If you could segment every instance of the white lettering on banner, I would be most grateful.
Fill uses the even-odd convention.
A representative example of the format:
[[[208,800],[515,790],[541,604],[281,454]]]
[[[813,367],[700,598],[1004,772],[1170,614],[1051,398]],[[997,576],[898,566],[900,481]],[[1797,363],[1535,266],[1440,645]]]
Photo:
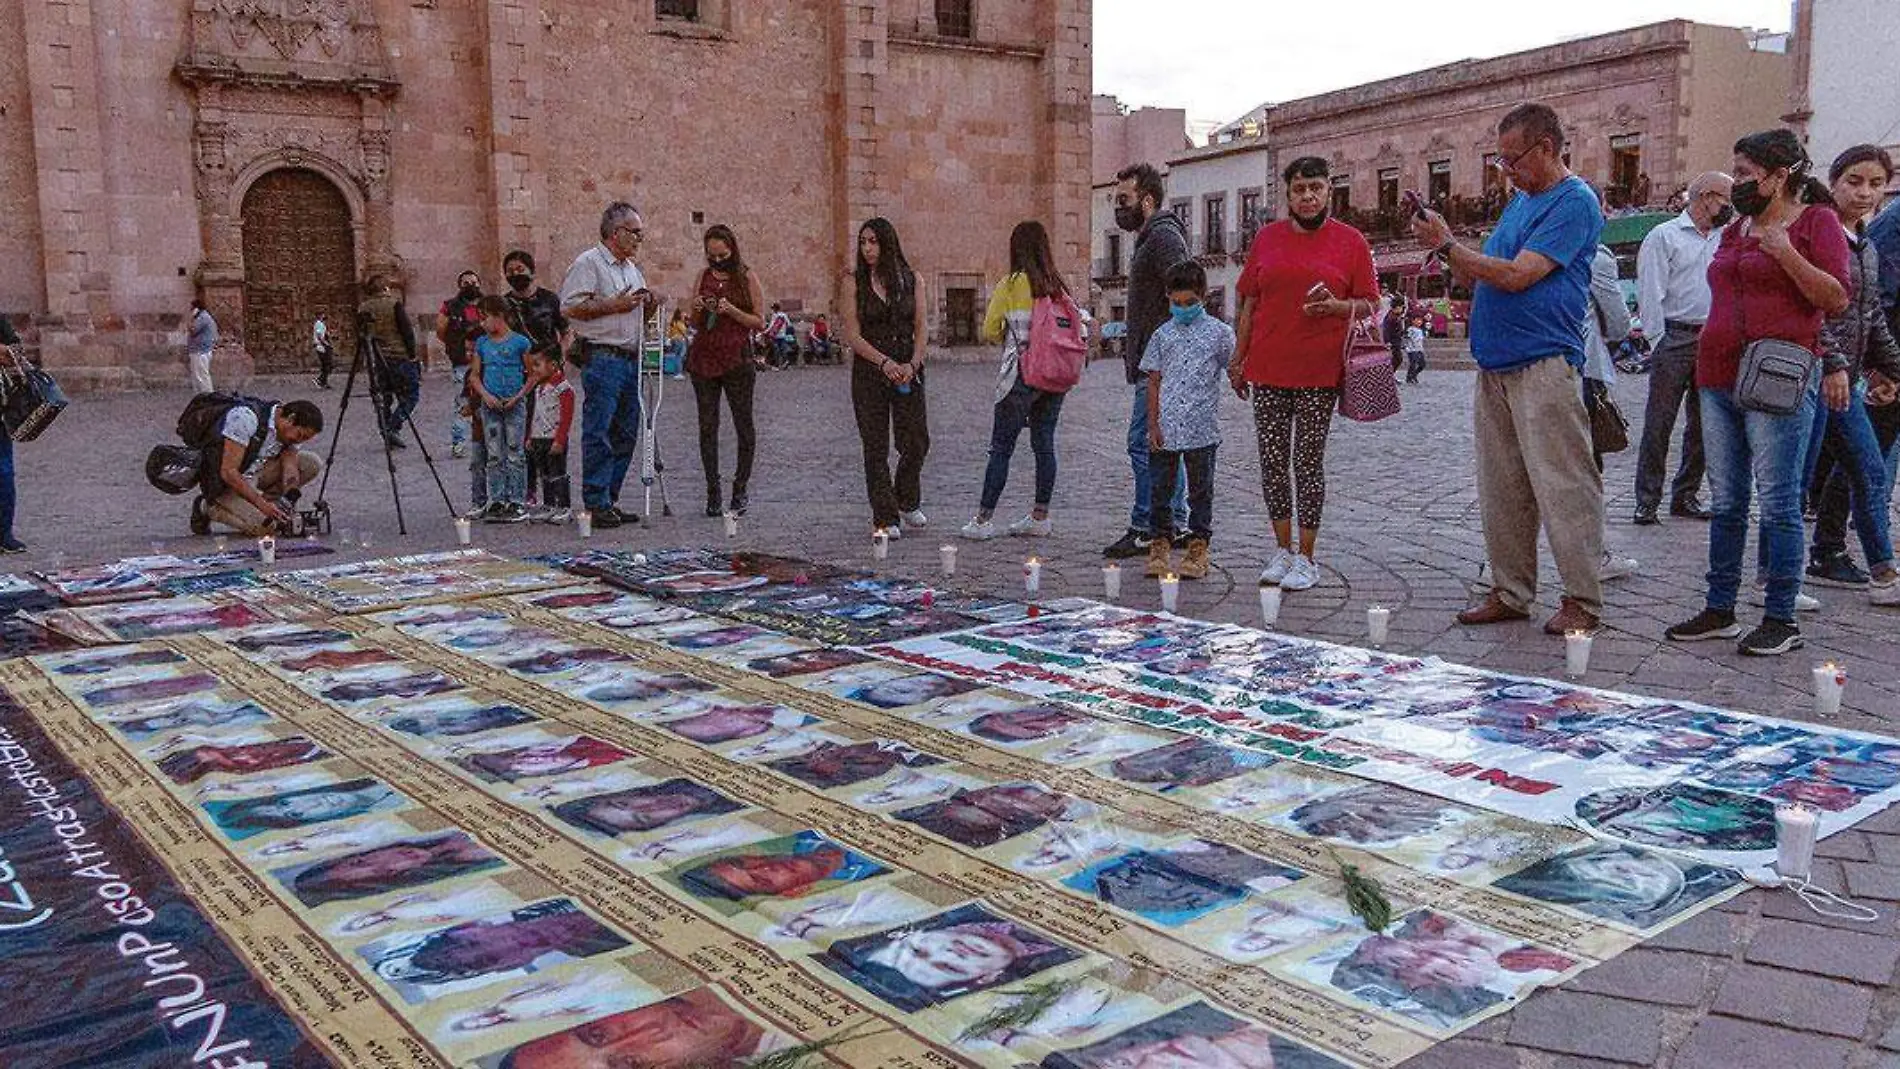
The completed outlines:
[[[34,913],[35,904],[23,883],[17,879],[17,874],[11,863],[5,859],[4,850],[0,850],[0,890],[11,891],[12,899],[0,898],[0,931],[11,931],[35,927],[52,917],[54,912],[51,907],[45,907],[26,920],[14,920],[8,915],[19,913]]]

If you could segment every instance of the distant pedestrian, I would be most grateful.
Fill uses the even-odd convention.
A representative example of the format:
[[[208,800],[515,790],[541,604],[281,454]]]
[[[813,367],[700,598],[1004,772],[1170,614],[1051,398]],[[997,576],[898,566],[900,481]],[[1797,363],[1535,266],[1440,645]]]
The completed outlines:
[[[578,361],[583,367],[582,446],[583,498],[595,528],[607,529],[638,521],[637,514],[619,511],[617,503],[639,442],[641,405],[638,380],[647,309],[653,296],[634,258],[644,240],[644,222],[637,208],[626,202],[614,202],[603,211],[599,225],[600,242],[581,253],[571,267],[561,289],[562,304],[577,338]]]
[[[867,491],[873,515],[873,527],[896,539],[905,527],[922,529],[928,522],[921,508],[922,470],[930,446],[924,373],[927,341],[926,301],[917,276],[905,258],[896,229],[889,220],[877,216],[859,228],[855,270],[844,279],[847,294],[844,340],[853,355],[851,393],[862,448]],[[888,459],[893,444],[898,457],[894,481]]]
[[[190,381],[195,393],[213,392],[211,365],[213,351],[219,340],[218,325],[201,298],[193,298],[187,324],[188,333],[186,348]]]
[[[413,327],[403,302],[392,293],[386,276],[374,273],[366,284],[367,297],[359,307],[359,326],[374,343],[380,366],[369,369],[372,374],[380,372],[379,388],[382,395],[382,405],[378,414],[381,432],[389,449],[407,448],[401,436],[404,426],[420,401],[420,363]]]
[[[1599,201],[1563,161],[1564,131],[1554,110],[1534,102],[1511,109],[1499,124],[1496,147],[1501,165],[1517,190],[1481,252],[1457,242],[1442,215],[1428,210],[1414,222],[1414,231],[1458,276],[1475,284],[1469,325],[1473,357],[1478,362],[1474,414],[1480,510],[1494,585],[1484,602],[1457,617],[1466,626],[1527,619],[1537,592],[1539,528],[1551,546],[1565,592],[1561,610],[1544,624],[1548,634],[1596,630],[1601,616],[1602,483],[1594,462],[1580,376],[1584,355],[1580,325],[1586,312],[1589,279],[1604,221]]]
[[[684,309],[674,308],[666,328],[666,342],[663,359],[663,373],[674,379],[685,379],[684,363],[692,333]]]
[[[334,370],[335,352],[329,337],[329,329],[325,315],[319,312],[313,323],[313,350],[318,363],[318,376],[316,384],[320,389],[331,389],[330,380]]]
[[[1154,527],[1145,380],[1139,366],[1151,335],[1170,319],[1167,279],[1174,266],[1191,258],[1184,221],[1163,208],[1166,182],[1152,164],[1141,163],[1119,171],[1114,195],[1116,227],[1136,235],[1128,273],[1126,316],[1127,330],[1123,352],[1124,369],[1132,396],[1126,444],[1135,488],[1127,531],[1103,551],[1108,558],[1132,558],[1146,554]],[[1161,504],[1172,509],[1171,529],[1186,530],[1189,521],[1185,482],[1182,478],[1176,498]]]
[[[1403,294],[1395,293],[1389,295],[1380,321],[1381,335],[1391,353],[1393,372],[1397,372],[1404,365],[1406,318],[1406,301]]]
[[[1413,320],[1403,330],[1403,347],[1406,360],[1406,384],[1417,384],[1427,365],[1427,345],[1425,332],[1422,320]]]
[[[783,310],[780,304],[774,302],[771,307],[772,316],[765,330],[770,354],[769,363],[776,370],[784,370],[794,362],[797,346],[796,330],[788,313]]]
[[[1764,656],[1787,653],[1805,644],[1795,618],[1802,577],[1803,541],[1802,495],[1818,382],[1829,409],[1846,410],[1852,391],[1846,366],[1807,375],[1807,389],[1792,412],[1777,414],[1744,407],[1736,394],[1740,364],[1750,343],[1773,338],[1818,353],[1825,319],[1849,308],[1852,259],[1845,231],[1796,134],[1782,128],[1743,137],[1734,147],[1732,202],[1742,219],[1726,228],[1710,268],[1711,310],[1699,344],[1696,377],[1703,408],[1703,432],[1712,492],[1708,585],[1703,611],[1665,632],[1670,641],[1729,639],[1741,634],[1736,615],[1753,495],[1758,495],[1760,556],[1766,568],[1765,617],[1739,644],[1741,654]]]
[[[697,407],[699,448],[706,489],[705,516],[718,517],[727,509],[744,516],[749,507],[749,484],[756,452],[754,401],[757,371],[747,356],[748,336],[766,324],[759,312],[764,306],[762,283],[744,261],[734,230],[720,223],[708,229],[702,243],[707,264],[699,276],[691,304],[699,328],[686,354],[684,367],[692,380]],[[720,402],[722,395],[731,414],[736,441],[735,466],[730,496],[722,497],[720,450]]]
[[[1198,263],[1190,259],[1173,267],[1167,280],[1171,319],[1151,336],[1140,366],[1147,377],[1148,430],[1157,501],[1172,498],[1177,472],[1185,469],[1191,520],[1185,533],[1172,528],[1172,511],[1159,510],[1145,573],[1152,578],[1174,573],[1185,579],[1204,579],[1209,571],[1213,516],[1213,472],[1220,438],[1218,411],[1223,375],[1236,358],[1235,330],[1205,311],[1206,275]],[[1171,557],[1174,538],[1183,533],[1187,536],[1186,552],[1177,569]]]
[[[25,552],[28,547],[16,537],[14,528],[16,509],[16,490],[13,442],[8,435],[0,432],[0,553],[12,554]],[[21,340],[7,317],[0,313],[0,346],[16,349],[21,345]]]
[[[468,457],[471,422],[464,412],[467,407],[461,398],[474,396],[467,383],[471,341],[482,332],[479,302],[483,296],[478,273],[466,271],[457,277],[457,293],[439,307],[436,324],[436,336],[444,346],[451,365],[451,374],[459,396],[451,412],[450,432],[452,457]]]

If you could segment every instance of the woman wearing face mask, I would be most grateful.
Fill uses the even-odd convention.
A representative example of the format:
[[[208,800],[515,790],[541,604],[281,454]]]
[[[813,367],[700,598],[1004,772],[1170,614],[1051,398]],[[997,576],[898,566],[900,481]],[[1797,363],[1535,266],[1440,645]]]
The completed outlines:
[[[1810,175],[1811,164],[1796,134],[1781,129],[1744,136],[1734,147],[1732,204],[1743,218],[1726,229],[1709,271],[1712,307],[1697,350],[1696,381],[1702,404],[1704,442],[1714,500],[1710,536],[1710,574],[1704,610],[1665,632],[1672,641],[1730,639],[1741,633],[1734,611],[1741,578],[1752,488],[1760,492],[1760,537],[1767,576],[1765,619],[1738,646],[1743,654],[1763,656],[1786,653],[1804,645],[1794,616],[1803,556],[1801,498],[1816,401],[1813,386],[1794,412],[1780,416],[1742,408],[1734,393],[1744,349],[1752,342],[1772,337],[1818,352],[1825,319],[1849,307],[1851,252],[1826,187]],[[1849,371],[1842,365],[1820,375],[1822,397],[1831,410],[1846,411],[1851,398]]]
[[[568,323],[558,294],[535,284],[535,260],[529,252],[517,249],[508,253],[503,262],[503,270],[508,289],[504,296],[508,313],[507,319],[512,330],[528,338],[536,351],[561,351],[569,339]]]
[[[1328,162],[1315,156],[1295,159],[1283,174],[1290,217],[1259,230],[1237,288],[1240,299],[1235,356],[1228,373],[1235,394],[1253,402],[1261,462],[1263,491],[1278,546],[1259,579],[1291,591],[1310,589],[1320,578],[1313,556],[1325,502],[1325,446],[1343,378],[1345,335],[1353,318],[1376,314],[1380,296],[1370,247],[1360,231],[1329,217],[1331,183]],[[1292,535],[1296,512],[1299,529],[1297,548]]]
[[[1880,256],[1865,234],[1866,223],[1880,206],[1894,169],[1888,152],[1873,145],[1860,145],[1843,152],[1830,167],[1831,191],[1850,246],[1854,298],[1848,309],[1828,321],[1823,333],[1830,360],[1844,361],[1855,378],[1848,407],[1844,411],[1818,414],[1810,450],[1823,457],[1821,481],[1812,481],[1819,513],[1807,572],[1808,580],[1825,585],[1870,589],[1871,603],[1884,606],[1900,604],[1900,575],[1893,566],[1888,504],[1891,490],[1886,457],[1900,431],[1900,405],[1895,405],[1896,382],[1900,382],[1900,352],[1884,311],[1878,284],[1881,267]],[[1851,513],[1869,568],[1863,573],[1846,551],[1846,526]]]
[[[760,281],[743,261],[734,232],[723,224],[709,228],[702,242],[708,265],[700,276],[691,308],[699,328],[686,353],[685,370],[692,378],[697,404],[700,452],[706,484],[706,516],[717,517],[729,506],[733,513],[744,516],[749,504],[747,490],[757,443],[752,409],[756,370],[748,355],[749,336],[765,325],[759,310],[765,308]],[[737,455],[730,499],[722,504],[719,452],[719,403],[722,392],[730,409],[737,442]]]
[[[852,401],[860,434],[874,527],[897,539],[903,527],[922,528],[928,522],[921,508],[921,474],[929,443],[923,370],[926,340],[926,303],[917,278],[904,256],[895,227],[885,218],[871,218],[859,231],[855,270],[844,279],[852,299],[845,303],[844,341],[852,355]],[[894,483],[888,459],[893,442],[899,459]]]

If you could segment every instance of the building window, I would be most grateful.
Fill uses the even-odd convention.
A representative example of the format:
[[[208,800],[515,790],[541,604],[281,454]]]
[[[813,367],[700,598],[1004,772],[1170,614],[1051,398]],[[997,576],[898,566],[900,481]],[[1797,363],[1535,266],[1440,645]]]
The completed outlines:
[[[660,19],[696,22],[700,21],[700,0],[656,0],[656,16]]]
[[[1206,198],[1204,205],[1205,227],[1204,252],[1209,255],[1221,255],[1227,251],[1227,244],[1225,228],[1225,216],[1226,200],[1225,195]]]
[[[1638,197],[1639,185],[1642,185],[1641,135],[1620,135],[1611,137],[1611,163],[1609,188],[1605,191],[1612,208],[1619,208],[1642,205]],[[1647,200],[1648,190],[1644,188],[1642,200]]]
[[[1261,194],[1257,190],[1240,193],[1241,252],[1250,248],[1253,239],[1262,224],[1260,213]]]
[[[1442,212],[1450,201],[1452,169],[1450,160],[1432,161],[1428,166],[1428,184],[1426,192],[1427,203]]]
[[[945,330],[946,344],[952,346],[977,344],[977,290],[973,288],[954,287],[946,289],[946,315]]]
[[[1351,176],[1347,174],[1333,175],[1331,182],[1331,212],[1334,217],[1344,220],[1351,214]]]
[[[1505,200],[1505,176],[1503,168],[1503,158],[1497,153],[1487,153],[1483,158],[1483,173],[1482,208],[1487,219],[1494,219],[1501,213]]]
[[[1400,172],[1398,168],[1387,168],[1379,170],[1378,179],[1378,211],[1383,214],[1394,215],[1398,210],[1400,194]]]
[[[1119,232],[1106,235],[1107,258],[1107,277],[1120,277],[1124,276],[1123,263],[1123,251],[1122,236]]]
[[[942,36],[970,39],[975,37],[975,27],[973,9],[973,0],[936,0],[935,5],[937,33]]]

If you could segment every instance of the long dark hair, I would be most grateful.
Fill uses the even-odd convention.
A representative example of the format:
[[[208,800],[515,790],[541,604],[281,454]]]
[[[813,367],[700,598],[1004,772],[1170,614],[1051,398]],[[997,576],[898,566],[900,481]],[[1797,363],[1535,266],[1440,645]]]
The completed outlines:
[[[872,268],[863,257],[861,242],[863,232],[870,231],[877,238],[880,250],[878,263],[876,267],[877,281],[882,284],[889,302],[895,304],[903,293],[914,287],[914,274],[903,253],[897,232],[893,224],[885,217],[873,217],[863,224],[858,233],[855,274],[860,309],[871,290]]]
[[[706,243],[717,240],[726,244],[730,251],[734,266],[730,274],[735,286],[735,294],[731,299],[733,303],[749,314],[757,311],[751,305],[751,298],[748,271],[735,232],[727,224],[715,224],[707,229],[702,240],[702,250]]]
[[[1883,148],[1870,144],[1861,144],[1846,149],[1834,160],[1829,171],[1829,183],[1837,182],[1851,168],[1864,163],[1872,162],[1880,166],[1891,180],[1896,170],[1891,154]]]
[[[1780,128],[1747,135],[1734,143],[1733,152],[1770,171],[1786,168],[1791,173],[1785,194],[1806,204],[1834,205],[1834,201],[1829,186],[1812,174],[1813,164],[1797,135],[1789,129]]]
[[[1028,277],[1033,295],[1037,298],[1052,298],[1068,295],[1068,289],[1055,265],[1048,233],[1043,224],[1038,221],[1031,220],[1019,223],[1014,229],[1010,239],[1010,271],[1024,273]]]

